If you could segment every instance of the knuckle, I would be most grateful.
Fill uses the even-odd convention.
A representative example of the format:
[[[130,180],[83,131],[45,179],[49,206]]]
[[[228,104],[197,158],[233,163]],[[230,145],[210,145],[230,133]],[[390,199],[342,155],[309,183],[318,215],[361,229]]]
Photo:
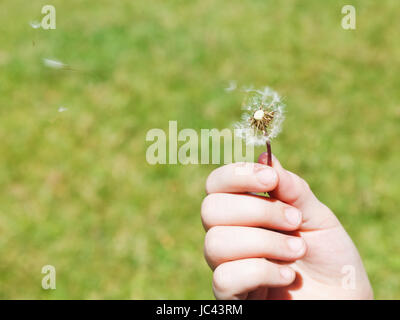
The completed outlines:
[[[213,173],[212,171],[208,177],[207,177],[205,185],[205,190],[207,195],[211,193],[211,178]]]
[[[306,182],[303,178],[299,178],[300,180],[300,184],[304,191],[305,190],[307,193],[312,191],[311,190],[311,189],[307,181]]]
[[[214,169],[209,175],[206,180],[205,187],[206,194],[209,194],[213,192],[213,186],[216,179],[215,177],[217,176],[219,171],[220,171],[222,167],[217,167],[219,168]]]
[[[227,295],[230,291],[232,286],[232,281],[234,281],[231,276],[229,270],[226,269],[224,264],[222,264],[215,269],[213,275],[213,288],[221,294],[223,295]]]
[[[216,194],[208,194],[204,199],[201,206],[201,216],[202,222],[205,228],[209,228],[211,225],[212,217],[215,211],[214,208],[215,208]]]
[[[204,249],[206,257],[207,258],[212,260],[216,260],[222,253],[221,251],[223,247],[223,231],[224,227],[216,226],[209,229],[206,234],[205,239]]]
[[[295,202],[304,199],[304,197],[309,195],[312,193],[309,185],[304,179],[300,177],[296,174],[291,172],[289,172],[293,178],[294,190],[291,201],[289,202]]]

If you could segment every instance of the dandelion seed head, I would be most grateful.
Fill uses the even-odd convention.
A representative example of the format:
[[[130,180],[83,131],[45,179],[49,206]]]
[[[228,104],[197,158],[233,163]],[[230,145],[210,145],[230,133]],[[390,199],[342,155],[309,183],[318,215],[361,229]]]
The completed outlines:
[[[261,110],[257,110],[254,114],[254,116],[253,114],[254,119],[258,120],[262,120],[262,119],[264,116],[264,111],[260,109]]]
[[[244,112],[241,120],[234,125],[235,129],[235,134],[246,141],[246,144],[255,145],[263,145],[268,141],[273,139],[279,134],[284,117],[284,110],[285,106],[282,102],[278,93],[268,87],[261,89],[256,89],[249,87],[243,90],[248,93],[244,102],[243,107]]]

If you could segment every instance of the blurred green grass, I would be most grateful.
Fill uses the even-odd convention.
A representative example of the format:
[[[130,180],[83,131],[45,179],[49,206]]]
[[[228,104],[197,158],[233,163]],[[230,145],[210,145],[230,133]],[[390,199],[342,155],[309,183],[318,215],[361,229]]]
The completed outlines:
[[[284,165],[307,180],[319,198],[336,213],[360,250],[377,298],[400,298],[400,224],[399,207],[400,179],[399,168],[400,80],[399,1],[351,1],[357,10],[357,30],[348,32],[341,28],[341,7],[348,2],[311,0],[299,1],[219,1],[213,0],[191,1],[39,1],[5,0],[0,6],[0,298],[79,299],[115,298],[130,299],[189,299],[212,298],[211,274],[202,257],[203,232],[199,216],[200,204],[204,195],[204,181],[215,165],[177,165],[151,166],[146,161],[146,132],[152,128],[168,129],[168,120],[177,120],[179,128],[228,128],[240,115],[240,100],[236,94],[227,94],[224,89],[232,78],[242,85],[271,86],[284,96],[288,107],[283,133],[274,143],[274,151]],[[44,4],[53,4],[57,11],[57,30],[32,30],[28,21],[41,19],[40,9]],[[48,263],[57,268],[57,290],[44,291],[41,287],[41,268]],[[44,68],[40,59],[53,57],[71,65],[78,71],[56,71]],[[56,112],[61,105],[69,109],[63,113]]]

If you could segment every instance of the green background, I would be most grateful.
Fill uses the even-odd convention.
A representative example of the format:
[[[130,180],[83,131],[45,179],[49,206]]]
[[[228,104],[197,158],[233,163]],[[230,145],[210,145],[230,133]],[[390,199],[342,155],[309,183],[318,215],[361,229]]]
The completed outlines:
[[[377,298],[400,298],[400,218],[399,211],[400,177],[399,168],[400,80],[399,1],[351,0],[357,11],[357,30],[347,31],[341,27],[341,8],[349,1],[268,1],[264,0],[138,1],[49,1],[2,0],[0,8],[0,298],[79,299],[115,298],[130,299],[187,299],[212,298],[211,273],[203,258],[202,248],[204,235],[200,219],[200,209],[206,177],[217,165],[149,165],[146,161],[146,132],[153,128],[168,129],[168,120],[178,120],[178,129],[227,128],[240,117],[241,94],[224,92],[231,79],[240,85],[271,86],[284,96],[288,109],[282,134],[273,142],[274,152],[285,167],[305,178],[320,199],[335,212],[359,248]],[[28,22],[42,19],[41,9],[44,4],[53,4],[57,11],[57,30],[33,30]],[[41,289],[41,268],[49,263],[57,269],[57,290]],[[71,65],[75,71],[53,70],[43,66],[42,58],[55,58]],[[57,112],[60,106],[68,108],[64,113]]]

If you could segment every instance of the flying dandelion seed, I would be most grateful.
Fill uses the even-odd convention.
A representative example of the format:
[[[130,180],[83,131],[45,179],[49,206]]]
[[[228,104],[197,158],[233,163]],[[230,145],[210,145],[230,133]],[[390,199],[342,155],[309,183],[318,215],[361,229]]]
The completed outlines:
[[[245,140],[247,144],[258,146],[259,145],[266,145],[268,153],[268,165],[272,165],[271,154],[271,148],[270,141],[279,134],[284,117],[284,111],[285,105],[282,103],[281,98],[278,93],[267,87],[261,90],[249,88],[245,90],[248,94],[243,104],[244,113],[241,121],[235,124],[235,134],[239,137]]]
[[[249,86],[242,86],[242,91],[247,92],[247,93],[255,90],[253,86],[251,85]]]
[[[69,68],[69,66],[59,61],[45,58],[44,60],[43,58],[43,64],[47,67],[54,69],[65,69]]]
[[[35,29],[39,29],[41,27],[41,23],[37,21],[32,21],[29,23],[32,28]]]
[[[58,110],[59,114],[60,113],[64,112],[68,110],[68,108],[63,107],[59,107]]]
[[[237,86],[236,81],[233,81],[233,80],[229,82],[229,86],[225,88],[225,91],[230,92],[236,90]]]

